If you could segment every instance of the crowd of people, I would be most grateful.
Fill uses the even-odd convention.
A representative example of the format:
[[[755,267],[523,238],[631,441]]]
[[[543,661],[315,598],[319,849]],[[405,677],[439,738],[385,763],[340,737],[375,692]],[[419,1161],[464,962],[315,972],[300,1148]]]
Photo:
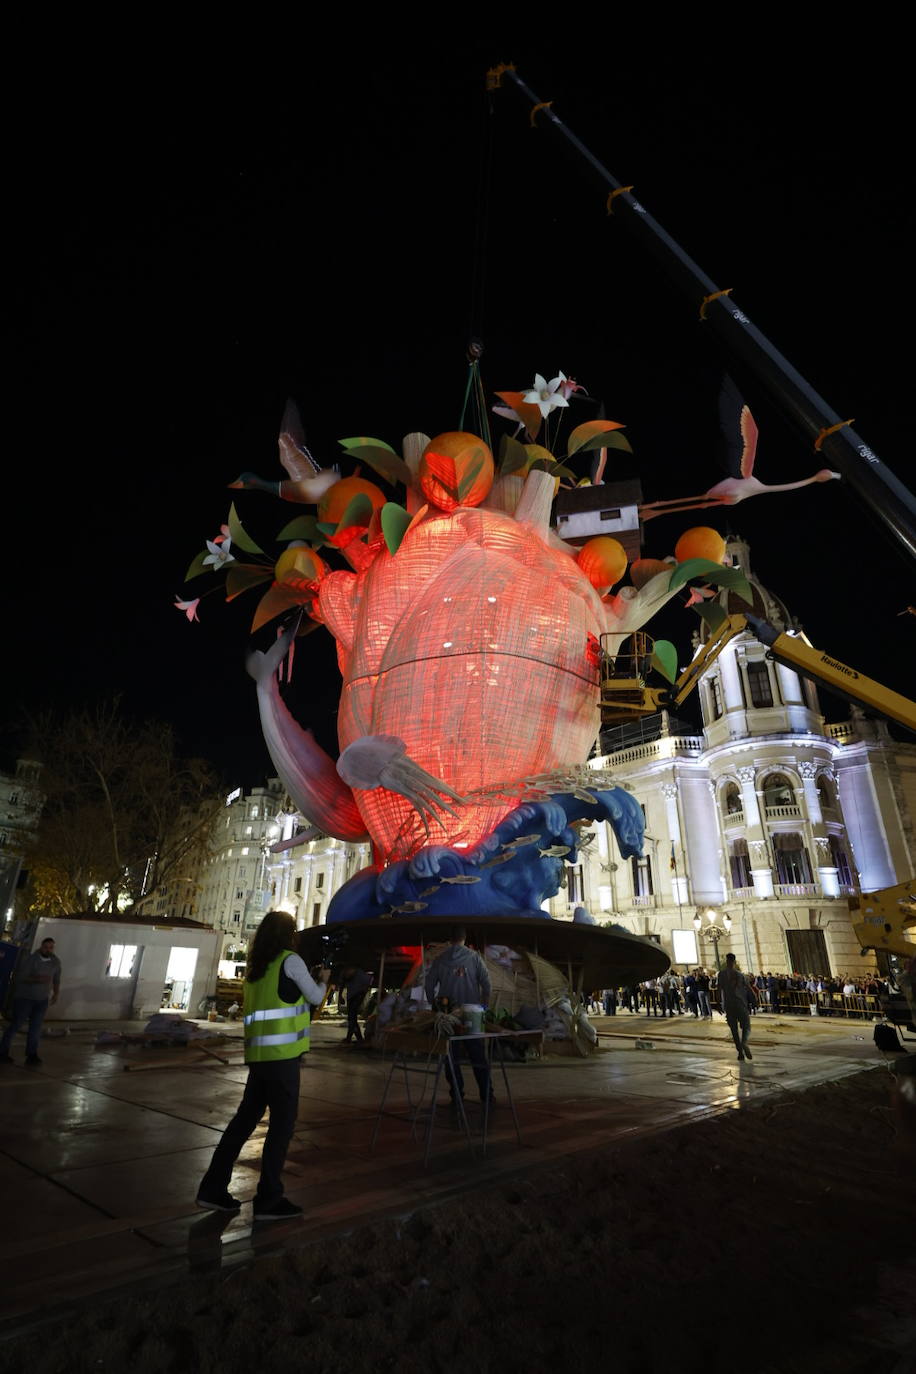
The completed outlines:
[[[815,1007],[819,1014],[879,1013],[879,998],[891,995],[896,989],[891,982],[876,975],[834,977],[827,975],[762,972],[746,975],[749,1013],[753,1014],[759,1011],[781,1013],[796,1011],[807,1005]],[[615,1015],[619,1009],[634,1015],[662,1017],[692,1015],[698,1019],[711,1019],[714,1010],[719,1010],[719,973],[703,968],[694,968],[684,975],[672,970],[658,978],[615,988],[592,991],[584,1000],[589,1014]]]

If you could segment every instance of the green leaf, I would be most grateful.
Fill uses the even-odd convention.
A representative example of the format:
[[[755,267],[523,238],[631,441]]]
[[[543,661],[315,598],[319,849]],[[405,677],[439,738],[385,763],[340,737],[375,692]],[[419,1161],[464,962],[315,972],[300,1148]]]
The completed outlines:
[[[368,446],[348,449],[348,456],[366,464],[385,480],[392,484],[400,482],[409,487],[412,481],[412,475],[406,463],[398,456],[386,448]]]
[[[273,580],[272,572],[256,567],[235,563],[228,566],[226,577],[226,600],[231,601],[241,594],[253,587]]]
[[[212,565],[204,565],[203,561],[208,555],[208,550],[205,549],[196,555],[189,567],[184,580],[188,581],[206,572],[215,570]]]
[[[270,620],[283,612],[301,604],[301,599],[294,593],[280,586],[271,586],[258,603],[252,623],[250,632],[254,633]]]
[[[721,565],[707,559],[699,558],[692,558],[678,564],[672,573],[669,583],[669,590],[677,590],[688,582],[697,579],[710,580],[710,575],[724,570]]]
[[[463,504],[464,499],[473,486],[483,466],[483,457],[470,469],[461,475],[458,485],[458,494],[459,504]]]
[[[322,534],[330,536],[336,533],[338,527],[334,524],[329,522],[317,522],[317,528]]]
[[[389,453],[397,456],[395,450],[383,441],[369,437],[361,436],[353,438],[338,440],[342,447],[348,450],[367,447],[385,450]]]
[[[364,493],[358,493],[350,501],[336,527],[334,532],[338,533],[354,526],[368,528],[372,516],[373,506],[368,496]]]
[[[709,627],[711,631],[715,632],[727,618],[727,613],[717,599],[709,602],[698,603],[694,607],[697,613]]]
[[[302,539],[310,543],[314,542],[323,543],[320,533],[317,518],[310,514],[296,517],[285,526],[276,537],[278,541]]]
[[[665,640],[657,640],[654,645],[651,661],[652,666],[671,683],[675,682],[677,675],[677,652],[674,645],[670,642]]]
[[[567,448],[567,455],[571,456],[579,451],[603,447],[620,447],[621,445],[613,441],[614,433],[622,428],[621,423],[605,420],[593,420],[579,425],[571,432]],[[624,441],[628,450],[630,445]],[[618,439],[623,437],[618,435]]]
[[[739,568],[720,568],[718,572],[709,578],[710,582],[724,587],[737,595],[749,605],[753,605],[753,593],[750,585],[744,573]]]
[[[614,431],[603,434],[596,435],[573,448],[570,444],[567,450],[567,457],[572,457],[575,453],[592,451],[604,448],[617,450],[629,453],[633,452],[632,446],[622,433]]]
[[[578,475],[562,464],[557,462],[547,469],[554,477],[566,478],[575,483],[578,479]]]
[[[254,542],[244,529],[240,521],[234,503],[230,507],[228,523],[232,544],[250,553],[263,553],[262,549]]]
[[[412,518],[406,510],[398,504],[388,502],[381,508],[380,522],[387,547],[392,556],[397,553],[405,534],[411,523]]]
[[[753,593],[745,575],[739,568],[728,568],[707,559],[694,558],[677,565],[672,574],[668,590],[676,590],[690,581],[697,580],[723,587],[734,592],[749,604],[753,605]]]
[[[502,477],[511,475],[518,472],[526,467],[528,460],[528,456],[524,446],[520,442],[508,435],[504,435],[500,442],[498,475]]]

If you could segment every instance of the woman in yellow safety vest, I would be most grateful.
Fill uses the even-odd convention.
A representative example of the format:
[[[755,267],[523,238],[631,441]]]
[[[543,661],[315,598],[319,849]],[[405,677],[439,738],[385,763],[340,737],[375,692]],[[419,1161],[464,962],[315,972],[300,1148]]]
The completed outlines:
[[[319,1005],[324,1001],[331,969],[322,968],[316,983],[300,956],[292,952],[296,933],[294,918],[284,911],[270,911],[261,920],[250,951],[244,989],[244,1051],[249,1073],[241,1105],[219,1142],[198,1191],[197,1205],[210,1210],[236,1212],[242,1204],[228,1192],[233,1167],[241,1150],[268,1109],[269,1125],[262,1153],[260,1180],[253,1205],[254,1220],[278,1220],[302,1216],[302,1208],[284,1197],[281,1173],[297,1117],[299,1090],[299,1059],[309,1048],[310,1004]]]

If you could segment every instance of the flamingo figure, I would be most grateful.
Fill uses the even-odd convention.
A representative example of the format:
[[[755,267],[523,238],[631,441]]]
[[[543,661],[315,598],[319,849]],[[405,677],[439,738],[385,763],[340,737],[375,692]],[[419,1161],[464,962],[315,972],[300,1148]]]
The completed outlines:
[[[301,420],[295,402],[288,400],[285,410],[278,440],[280,459],[289,479],[268,481],[247,470],[228,486],[234,489],[255,489],[264,491],[288,501],[305,504],[317,503],[325,492],[341,478],[336,470],[320,468],[306,448]]]
[[[809,478],[790,483],[768,485],[759,481],[753,474],[759,430],[750,410],[742,400],[730,379],[726,377],[720,397],[720,415],[729,461],[733,474],[712,486],[702,495],[648,503],[639,507],[640,518],[645,521],[655,516],[716,506],[731,506],[755,495],[793,490],[813,484],[840,479],[840,474],[825,468]]]

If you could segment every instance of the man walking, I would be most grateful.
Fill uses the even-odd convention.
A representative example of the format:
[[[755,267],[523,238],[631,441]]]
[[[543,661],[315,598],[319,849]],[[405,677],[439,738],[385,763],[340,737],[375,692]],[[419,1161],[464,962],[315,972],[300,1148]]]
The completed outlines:
[[[459,926],[453,929],[450,946],[433,961],[425,977],[424,988],[428,1000],[434,1008],[443,998],[451,1007],[469,1004],[486,1006],[490,999],[491,985],[486,963],[478,952],[466,948],[466,931]],[[463,1052],[471,1063],[482,1103],[493,1104],[489,1066],[487,1062],[483,1042],[478,1039],[462,1040],[458,1038],[453,1050],[454,1080],[450,1060],[446,1059],[446,1072],[453,1104],[464,1097],[464,1080],[458,1057]]]
[[[729,952],[726,956],[726,966],[719,974],[718,985],[721,1001],[721,1007],[732,1035],[736,1047],[738,1060],[753,1059],[748,1043],[751,1026],[748,1002],[750,994],[744,974],[736,966],[736,956]],[[742,1031],[739,1037],[739,1025]]]
[[[32,1067],[40,1066],[42,1062],[38,1054],[41,1027],[48,1007],[57,1001],[60,987],[61,963],[54,953],[55,941],[46,937],[37,950],[23,959],[17,971],[14,984],[11,1020],[0,1042],[0,1064],[13,1062],[9,1052],[13,1037],[27,1021],[26,1065]]]
[[[343,971],[343,986],[346,992],[347,1030],[344,1044],[354,1040],[358,1044],[362,1044],[364,1039],[358,1020],[358,1014],[367,993],[371,989],[373,978],[367,971],[351,966]]]

